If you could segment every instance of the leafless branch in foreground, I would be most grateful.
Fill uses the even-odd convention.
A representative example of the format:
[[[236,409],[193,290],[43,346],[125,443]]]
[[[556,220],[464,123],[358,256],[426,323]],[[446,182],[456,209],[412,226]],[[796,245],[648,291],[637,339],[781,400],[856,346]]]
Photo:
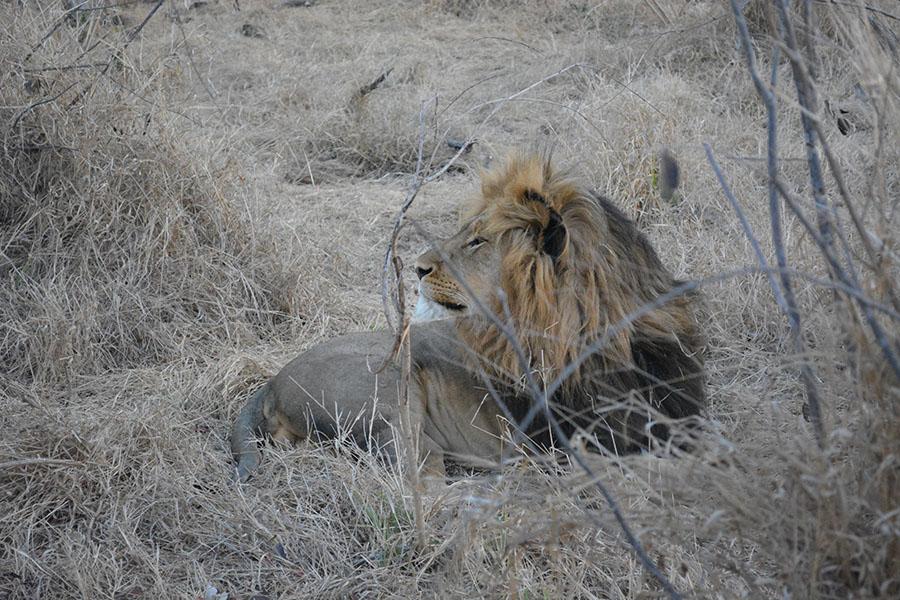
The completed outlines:
[[[424,162],[425,118],[431,101],[424,103],[420,112],[416,170],[412,177],[407,195],[397,215],[383,263],[382,302],[388,322],[394,330],[394,344],[378,370],[386,368],[401,351],[405,353],[401,366],[406,365],[401,385],[400,400],[408,405],[409,365],[410,361],[409,320],[405,305],[405,291],[402,278],[402,262],[396,252],[398,239],[406,219],[406,215],[422,186],[442,176],[466,150],[465,145],[441,168],[427,176],[423,176]],[[561,429],[549,406],[549,400],[565,379],[562,375],[556,381],[556,388],[542,388],[534,378],[529,362],[510,323],[506,323],[481,303],[468,287],[463,277],[457,271],[455,275],[479,312],[491,321],[511,343],[526,379],[527,391],[535,407],[544,412],[561,448],[569,454],[594,484],[603,497],[625,537],[629,547],[649,574],[655,579],[670,598],[678,600],[682,597],[648,554],[633,531],[615,498]],[[420,545],[424,543],[424,528],[417,470],[414,466],[408,465],[413,481],[413,488],[417,527]],[[504,105],[551,78],[578,65],[570,65],[498,102],[481,124],[493,117]],[[406,430],[407,456],[415,457],[415,432],[407,425]],[[491,395],[504,409],[503,400],[491,385]],[[600,525],[595,515],[587,511],[588,516],[595,525]],[[686,293],[692,286],[677,290],[679,294]],[[392,320],[391,309],[396,311],[396,320]],[[452,274],[455,268],[448,262]]]
[[[739,203],[730,188],[708,144],[704,144],[707,158],[727,199],[737,214],[741,227],[751,246],[761,267],[767,271],[769,283],[779,307],[788,319],[795,352],[800,359],[800,377],[806,391],[807,405],[818,447],[823,448],[824,430],[821,414],[821,402],[812,367],[806,355],[806,350],[801,336],[799,316],[791,290],[789,277],[786,272],[782,272],[783,293],[776,280],[774,274],[769,268],[766,258]],[[773,230],[776,216],[773,213]],[[785,297],[790,292],[790,301]]]

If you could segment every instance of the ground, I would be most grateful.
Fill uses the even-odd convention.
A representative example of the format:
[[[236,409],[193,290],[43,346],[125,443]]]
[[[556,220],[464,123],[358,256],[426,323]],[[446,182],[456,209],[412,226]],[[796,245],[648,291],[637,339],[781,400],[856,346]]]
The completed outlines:
[[[0,598],[657,597],[666,593],[635,557],[595,480],[610,490],[647,552],[675,589],[690,597],[886,597],[900,590],[898,526],[896,381],[886,376],[862,315],[823,284],[830,276],[813,238],[788,210],[783,221],[806,346],[824,409],[825,441],[817,445],[789,329],[736,215],[717,181],[702,144],[708,143],[768,260],[774,261],[766,178],[766,113],[747,70],[728,2],[667,0],[578,2],[480,0],[248,2],[134,2],[91,12],[31,1],[2,7],[0,99],[7,178],[0,189],[0,277],[4,277],[0,389]],[[420,136],[431,173],[455,155],[449,141],[475,140],[451,170],[422,187],[408,215],[434,237],[453,230],[459,203],[477,191],[477,173],[518,147],[553,148],[555,159],[634,217],[678,278],[704,281],[702,326],[708,339],[709,441],[695,456],[588,457],[594,478],[569,465],[541,469],[527,459],[495,472],[457,473],[459,494],[423,500],[424,526],[416,525],[416,500],[397,471],[347,446],[266,447],[263,471],[247,485],[235,485],[227,439],[232,419],[254,389],[300,351],[343,332],[385,327],[381,266],[396,216],[410,188]],[[850,258],[861,262],[861,290],[886,307],[896,279],[897,206],[898,90],[890,14],[816,4],[816,107],[820,127],[883,262],[871,267],[830,174],[827,192],[846,228]],[[780,177],[814,221],[803,134],[790,65],[783,50],[776,64]],[[769,80],[774,12],[751,0],[746,12],[762,75]],[[664,147],[678,160],[681,184],[673,200],[660,196],[658,156]],[[398,248],[408,270],[427,237],[407,227]],[[878,314],[892,336],[900,319],[890,308]]]

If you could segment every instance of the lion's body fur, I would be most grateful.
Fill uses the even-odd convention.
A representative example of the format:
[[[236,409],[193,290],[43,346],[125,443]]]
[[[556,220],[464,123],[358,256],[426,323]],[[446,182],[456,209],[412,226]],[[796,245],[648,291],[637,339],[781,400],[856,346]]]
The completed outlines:
[[[432,464],[446,452],[490,461],[500,458],[504,433],[500,408],[487,396],[481,378],[488,377],[514,415],[520,416],[533,405],[521,384],[525,369],[540,374],[539,380],[548,384],[571,364],[579,364],[552,399],[563,433],[585,428],[610,450],[623,451],[646,446],[651,437],[668,437],[666,421],[698,415],[705,406],[702,363],[703,345],[691,296],[680,296],[635,318],[634,312],[673,289],[678,283],[662,264],[648,240],[611,202],[590,192],[565,175],[557,174],[543,156],[521,155],[482,177],[482,191],[464,212],[461,231],[421,256],[417,268],[422,296],[459,315],[439,326],[419,326],[412,329],[413,374],[408,398],[415,404],[413,426],[421,429]],[[387,337],[361,354],[349,341],[338,351],[315,348],[289,365],[269,384],[272,389],[263,400],[265,418],[255,428],[271,434],[289,433],[288,438],[305,437],[311,422],[316,430],[334,435],[335,414],[365,414],[371,405],[372,376],[361,357],[379,347],[385,353],[391,346]],[[381,421],[397,426],[396,395],[385,403],[384,394],[399,385],[399,369],[392,367],[379,382]],[[255,468],[246,441],[249,419],[260,412],[249,407],[236,428],[232,446],[244,467]],[[538,437],[546,423],[535,422],[527,433]],[[498,326],[498,317],[516,332],[511,337]],[[478,428],[461,418],[466,415],[479,418]],[[341,370],[323,378],[336,364]]]

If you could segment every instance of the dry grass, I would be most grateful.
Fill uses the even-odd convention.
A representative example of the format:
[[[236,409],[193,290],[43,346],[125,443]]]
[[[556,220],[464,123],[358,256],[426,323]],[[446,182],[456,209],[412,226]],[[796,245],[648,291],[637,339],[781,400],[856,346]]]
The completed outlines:
[[[122,50],[152,4],[80,13],[65,21],[59,4],[0,7],[0,393],[0,598],[405,597],[655,597],[661,590],[639,567],[592,482],[570,467],[540,468],[527,461],[493,473],[461,474],[458,498],[426,501],[425,545],[417,547],[411,495],[395,471],[345,445],[266,449],[264,472],[249,486],[233,486],[225,441],[232,418],[248,392],[302,348],[341,331],[382,326],[378,278],[385,245],[413,164],[421,102],[439,98],[426,141],[440,159],[449,156],[443,137],[479,139],[465,165],[477,167],[515,144],[543,141],[640,221],[678,276],[702,278],[754,263],[752,252],[705,159],[701,142],[710,142],[768,257],[772,256],[766,201],[765,114],[735,43],[735,24],[725,3],[493,1],[408,3],[320,1],[308,9],[253,2],[211,3],[190,9],[168,2]],[[704,447],[691,457],[589,457],[662,571],[686,595],[708,597],[895,597],[900,591],[899,388],[858,311],[822,284],[795,277],[805,342],[823,401],[826,437],[821,451],[802,415],[803,393],[786,325],[763,275],[727,278],[704,287],[712,429]],[[845,228],[863,292],[885,306],[897,285],[900,94],[894,18],[814,2],[819,24],[817,87],[823,131],[880,257],[874,264],[849,226]],[[777,65],[781,174],[791,192],[811,207],[802,133],[788,62]],[[435,234],[448,230],[456,202],[472,189],[473,175],[452,173],[425,187],[411,214]],[[794,216],[785,216],[789,264],[803,275],[828,280],[822,253]],[[656,188],[658,151],[665,145],[678,157],[684,183],[675,202],[662,201]],[[770,22],[756,2],[748,15],[766,77]],[[826,187],[844,225],[850,222],[829,170]],[[408,233],[399,248],[408,265],[423,241]],[[897,353],[897,318],[879,316]],[[389,68],[391,74],[361,100],[353,95]],[[110,68],[32,70],[106,61]],[[511,102],[503,100],[573,64]],[[853,126],[843,136],[838,117]]]

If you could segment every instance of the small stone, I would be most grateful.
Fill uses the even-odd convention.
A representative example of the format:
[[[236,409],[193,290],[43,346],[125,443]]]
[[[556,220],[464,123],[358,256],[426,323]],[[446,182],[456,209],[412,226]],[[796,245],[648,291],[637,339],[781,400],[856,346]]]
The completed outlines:
[[[250,23],[245,23],[240,27],[240,32],[243,36],[253,38],[262,39],[266,37],[264,32],[257,26]]]

